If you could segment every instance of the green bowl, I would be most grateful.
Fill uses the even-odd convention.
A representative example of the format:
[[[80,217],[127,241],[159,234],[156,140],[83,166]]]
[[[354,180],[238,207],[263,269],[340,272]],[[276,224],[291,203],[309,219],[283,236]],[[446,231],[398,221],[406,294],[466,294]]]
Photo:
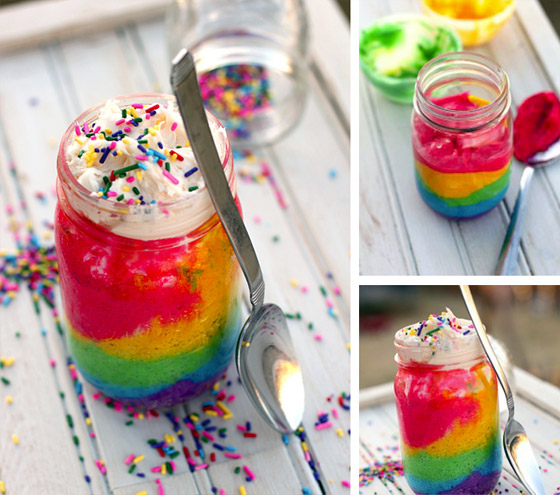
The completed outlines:
[[[397,15],[379,19],[361,32],[359,45],[360,51],[360,65],[364,73],[372,84],[387,98],[398,103],[408,104],[412,103],[417,74],[425,63],[442,54],[462,50],[461,40],[454,30],[446,24],[421,15]]]

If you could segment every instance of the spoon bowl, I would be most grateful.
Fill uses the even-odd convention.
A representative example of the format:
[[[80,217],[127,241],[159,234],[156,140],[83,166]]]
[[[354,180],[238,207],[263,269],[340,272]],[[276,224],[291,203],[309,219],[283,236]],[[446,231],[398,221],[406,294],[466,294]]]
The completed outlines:
[[[251,313],[242,330],[237,347],[236,362],[240,378],[251,401],[263,418],[278,430],[284,433],[293,432],[301,424],[304,410],[304,390],[302,374],[298,362],[294,359],[295,353],[289,334],[286,317],[280,308],[273,304],[264,304],[257,310]]]
[[[503,442],[506,456],[516,475],[526,486],[531,493],[538,495],[544,495],[545,493],[540,474],[528,437],[525,430],[521,424],[510,416],[506,425],[504,433]]]

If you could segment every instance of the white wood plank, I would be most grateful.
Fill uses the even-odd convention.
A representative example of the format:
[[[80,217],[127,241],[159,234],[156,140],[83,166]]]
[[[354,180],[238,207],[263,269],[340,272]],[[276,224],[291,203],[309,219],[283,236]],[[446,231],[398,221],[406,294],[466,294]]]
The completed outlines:
[[[115,2],[111,0],[98,0],[93,3],[86,0],[50,0],[48,1],[35,1],[3,7],[0,13],[0,51],[18,49],[37,45],[41,43],[70,36],[80,36],[97,32],[102,28],[106,30],[125,23],[147,19],[162,15],[170,4],[172,0],[128,0],[124,2]],[[34,19],[40,19],[42,22],[29,22]]]
[[[232,419],[227,420],[206,415],[203,411],[202,405],[208,401],[215,401],[213,394],[208,392],[199,397],[192,400],[177,414],[185,436],[184,444],[189,450],[193,458],[200,464],[207,462],[211,465],[207,470],[197,471],[197,484],[205,479],[210,490],[212,486],[220,489],[229,486],[236,480],[243,480],[243,477],[231,475],[237,465],[247,465],[259,479],[269,470],[267,456],[271,450],[280,452],[285,461],[289,461],[284,444],[279,433],[271,429],[257,414],[247,397],[238,380],[235,367],[233,363],[227,373],[227,378],[220,380],[220,390],[225,390],[228,397],[232,395],[237,396],[233,402],[224,402],[233,414]],[[223,446],[231,446],[237,449],[234,453],[243,455],[242,459],[237,460],[227,458],[221,450],[212,447],[212,441],[207,443],[201,442],[205,455],[204,461],[194,455],[196,446],[188,428],[183,424],[183,418],[193,413],[199,414],[200,420],[194,424],[200,424],[206,420],[210,420],[212,425],[219,429],[227,428],[226,438],[221,438],[215,430],[211,433],[215,438],[215,442]],[[244,438],[243,433],[237,429],[237,424],[245,425],[248,420],[252,425],[251,431],[257,434],[257,438],[253,439]],[[292,491],[299,490],[298,477],[290,477],[285,481]],[[184,473],[189,471],[183,458],[177,464],[177,473]],[[290,462],[281,462],[279,472],[290,468]],[[145,437],[145,426],[141,426],[140,434]],[[114,418],[107,418],[106,424],[114,422]],[[210,457],[213,452],[217,459],[211,462]],[[262,487],[260,482],[250,486]],[[232,384],[227,386],[228,380]],[[108,437],[106,433],[102,436]]]
[[[534,404],[544,411],[560,420],[560,389],[549,383],[542,380],[519,368],[514,368],[514,376],[517,393],[530,402]]]
[[[7,142],[3,146],[9,146],[12,155],[10,159],[14,161],[26,203],[29,207],[36,206],[38,201],[35,195],[39,192],[46,193],[46,204],[40,206],[40,214],[33,217],[36,233],[43,241],[46,234],[53,233],[43,223],[44,218],[52,221],[55,206],[51,190],[55,183],[56,173],[56,160],[58,143],[67,125],[65,108],[61,107],[58,95],[48,72],[45,58],[40,50],[33,50],[18,55],[13,54],[2,57],[0,61],[0,117]]]
[[[47,486],[58,493],[71,495],[77,488],[83,493],[90,493],[81,471],[79,460],[65,418],[53,377],[49,370],[48,360],[43,346],[37,340],[38,329],[34,314],[29,311],[31,303],[29,295],[24,292],[13,300],[8,308],[2,308],[0,347],[2,354],[15,357],[15,365],[0,372],[12,382],[9,386],[2,386],[0,408],[2,423],[0,438],[0,465],[2,469],[2,477],[9,493],[27,494],[31,495],[41,493]],[[12,434],[19,436],[19,446],[12,442]],[[10,405],[4,401],[8,394],[14,398]],[[20,338],[15,337],[16,330],[22,334]],[[52,456],[54,445],[58,456]]]
[[[398,430],[385,412],[386,407],[390,407],[392,412],[396,412],[393,399],[388,399],[388,401],[380,402],[375,406],[361,409],[359,418],[360,452],[359,467],[363,468],[367,466],[373,466],[375,462],[384,463],[388,459],[393,461],[401,459]],[[368,487],[361,487],[360,493],[367,494],[379,493],[385,495],[396,491],[408,495],[414,494],[404,479],[396,476],[394,484],[390,481],[377,477]],[[381,399],[385,386],[381,386],[377,395]],[[368,389],[366,399],[374,395],[374,390]]]
[[[49,307],[41,300],[40,305],[41,312],[38,316],[38,322],[40,329],[45,331],[44,337],[49,364],[56,363],[51,368],[53,372],[58,392],[57,399],[62,401],[65,419],[69,414],[72,424],[71,428],[66,419],[72,436],[76,437],[80,443],[75,447],[78,455],[84,459],[83,464],[84,476],[88,476],[90,480],[89,485],[92,494],[106,494],[110,492],[106,481],[99,471],[95,461],[101,458],[96,438],[90,434],[94,431],[91,424],[87,424],[85,412],[90,412],[82,406],[77,389],[71,376],[67,361],[69,355],[63,335],[59,334]],[[39,329],[37,329],[36,338],[39,339]],[[83,380],[80,376],[79,382],[83,385]],[[59,293],[56,300],[60,301]],[[58,397],[62,393],[64,397]]]
[[[349,148],[344,151],[333,145],[331,129],[322,117],[314,97],[310,96],[302,120],[290,136],[273,147],[274,174],[278,179],[289,203],[287,212],[304,237],[308,238],[311,250],[318,254],[322,262],[334,276],[335,283],[341,287],[343,299],[349,305],[350,272],[349,267],[350,243],[350,195]],[[331,177],[331,171],[336,172],[336,177]]]
[[[17,195],[13,189],[12,180],[10,172],[6,162],[6,156],[4,152],[0,157],[0,213],[0,250],[5,250],[9,252],[14,253],[16,249],[16,243],[8,216],[7,207],[15,208]],[[18,209],[14,211],[14,217],[17,222],[22,222],[21,212]]]
[[[377,405],[385,403],[392,400],[394,398],[393,385],[391,382],[386,384],[375,387],[361,390],[359,398],[360,409],[367,409]]]
[[[166,38],[165,27],[161,19],[130,26],[127,30],[127,34],[132,42],[136,47],[136,53],[145,58],[146,63],[144,66],[145,70],[149,71],[151,85],[166,93],[170,93],[171,89],[169,79],[169,68],[173,55],[169,53],[166,42]]]
[[[524,33],[530,36],[532,48],[536,51],[556,91],[560,91],[560,75],[557,70],[560,63],[560,41],[556,32],[545,12],[541,4],[536,0],[518,0],[516,7],[516,16],[517,20],[523,27]]]
[[[141,481],[137,473],[144,473],[147,480],[154,480],[163,476],[156,473],[151,473],[151,469],[171,459],[169,457],[161,458],[157,451],[148,445],[148,440],[153,439],[163,442],[166,434],[174,437],[176,442],[169,444],[182,453],[174,459],[176,466],[175,472],[179,474],[184,473],[189,475],[184,477],[185,487],[189,489],[189,493],[198,493],[195,482],[187,466],[178,437],[174,432],[172,424],[161,411],[159,417],[146,419],[134,419],[132,425],[125,425],[131,419],[125,407],[121,412],[107,406],[103,398],[95,399],[93,395],[97,392],[90,384],[84,383],[86,402],[93,421],[93,426],[100,449],[102,459],[107,469],[107,477],[111,488],[126,487],[135,485]],[[137,468],[129,474],[130,465],[125,464],[125,460],[132,454],[135,456],[144,455],[144,459],[137,464]],[[174,411],[181,419],[183,414]]]
[[[560,423],[557,418],[549,415],[539,408],[524,400],[520,400],[521,407],[516,408],[516,418],[525,428],[536,455],[537,461],[542,468],[548,468],[548,473],[543,472],[543,478],[547,478],[552,477],[552,480],[560,480],[560,458],[558,446],[558,442],[560,439]]]
[[[227,429],[225,438],[221,438],[214,432],[217,442],[223,446],[234,446],[243,457],[238,460],[229,459],[218,449],[211,447],[209,443],[203,445],[207,459],[212,452],[216,455],[216,459],[207,470],[195,473],[202,477],[206,475],[208,490],[212,488],[223,489],[244,478],[232,474],[237,466],[247,465],[257,478],[267,477],[271,467],[270,452],[275,452],[273,467],[280,474],[293,471],[290,477],[282,483],[282,487],[289,487],[288,493],[301,491],[301,487],[310,487],[315,492],[316,483],[311,475],[311,471],[301,459],[303,455],[299,443],[294,437],[290,436],[287,447],[280,434],[270,428],[256,412],[246,396],[245,392],[239,381],[233,362],[227,373],[227,378],[220,381],[220,390],[227,390],[227,396],[235,395],[235,400],[225,403],[234,416],[228,420],[207,416],[201,412],[203,403],[214,398],[209,392],[185,405],[185,414],[198,413],[201,417],[200,422],[209,419],[211,425]],[[251,424],[251,431],[257,434],[257,439],[246,439],[236,425],[245,426],[248,420]],[[261,487],[261,485],[245,485],[249,494],[253,486]],[[192,445],[192,439],[187,435],[187,442]],[[257,493],[268,493],[258,488]],[[190,451],[194,453],[194,447],[189,446]]]
[[[282,445],[275,448],[245,456],[237,462],[222,463],[214,465],[211,470],[211,476],[220,480],[218,487],[225,490],[228,494],[240,493],[239,487],[243,485],[248,495],[256,495],[270,493],[301,493],[301,486],[298,481],[297,474],[294,470],[287,451]],[[255,475],[255,480],[251,482],[246,481],[247,476],[243,468],[239,474],[235,474],[234,468],[248,466]],[[315,485],[310,487],[315,493]],[[258,465],[258,472],[254,467]]]
[[[45,245],[53,245],[52,232],[45,222],[52,223],[54,200],[46,184],[54,184],[54,173],[41,157],[33,153],[45,151],[46,161],[52,153],[50,145],[46,148],[52,129],[44,125],[50,121],[57,127],[56,111],[51,105],[56,98],[40,52],[29,52],[27,57],[21,57],[23,67],[27,64],[36,67],[36,72],[28,71],[13,79],[2,77],[1,96],[8,104],[2,106],[0,113],[3,148],[5,162],[13,162],[18,174],[6,180],[11,189],[9,197],[12,203],[19,206],[22,193],[30,217],[24,216],[19,207],[22,221],[35,218],[34,232]],[[54,321],[47,306],[40,302],[41,314],[35,314],[26,287],[22,287],[22,297],[26,298],[28,305],[26,318],[36,346],[43,350],[45,363],[56,362],[56,367],[49,366],[54,384],[51,400],[56,402],[56,410],[62,409],[62,421],[67,424],[66,415],[70,414],[74,418],[73,427],[68,425],[71,436],[63,439],[70,442],[66,447],[72,449],[76,457],[81,456],[83,461],[80,471],[82,479],[90,477],[90,489],[98,493],[105,493],[104,485],[96,477],[92,454],[88,445],[89,437],[84,424],[78,419],[81,414],[73,384],[66,369],[65,363],[67,354],[61,345],[63,339],[55,330]],[[13,57],[5,57],[0,65],[0,74],[10,73],[17,64]],[[41,203],[31,191],[45,193]],[[33,136],[37,142],[36,147],[29,147],[29,136]],[[10,118],[6,111],[15,111],[18,118]],[[33,163],[38,164],[37,173],[29,171]],[[17,132],[18,127],[27,129],[29,134]],[[73,435],[80,445],[74,446],[72,439]],[[27,101],[32,98],[37,101],[31,105]]]
[[[374,120],[378,129],[383,129],[380,135],[375,137],[376,143],[383,151],[381,163],[384,175],[388,177],[388,183],[402,208],[406,230],[410,238],[409,242],[415,258],[418,273],[435,275],[440,274],[450,275],[464,273],[472,273],[472,268],[458,244],[462,242],[451,222],[436,214],[425,204],[417,192],[413,171],[413,161],[410,143],[410,107],[393,103],[385,99],[368,87],[366,91],[367,98],[362,106],[363,111],[373,112],[369,119]],[[427,242],[431,239],[437,232],[437,242]],[[393,118],[384,118],[389,114]],[[369,193],[375,195],[375,190]]]
[[[98,34],[71,40],[61,43],[58,49],[53,50],[57,64],[57,68],[63,79],[63,83],[70,87],[70,92],[76,95],[77,108],[73,117],[89,107],[104,100],[129,93],[152,92],[151,85],[140,65],[132,62],[134,48],[129,44],[124,31],[106,31]]]
[[[262,206],[271,201],[270,193],[258,183],[244,184],[240,186],[240,195],[244,194],[246,211],[256,211],[258,204],[261,210],[259,223],[248,221],[247,226],[260,257],[267,286],[267,300],[275,301],[288,313],[302,312],[302,321],[289,320],[291,333],[296,350],[314,349],[303,354],[300,358],[306,389],[306,411],[303,423],[311,443],[327,477],[340,481],[347,478],[347,467],[340,465],[349,460],[348,441],[345,433],[349,427],[349,414],[341,410],[339,420],[335,422],[335,428],[341,428],[345,434],[343,440],[333,432],[316,432],[313,426],[318,411],[332,409],[326,399],[329,395],[348,391],[349,375],[346,332],[341,321],[333,319],[326,311],[323,297],[317,287],[320,276],[311,263],[307,262],[289,222],[274,200],[268,211]],[[310,291],[305,294],[289,285],[289,277],[297,275],[298,279],[310,287]],[[316,341],[313,333],[307,329],[307,322],[313,322],[315,330],[325,336],[323,341]],[[290,260],[289,269],[295,275],[287,274],[286,265],[281,265],[275,261],[282,258]],[[274,244],[271,239],[275,233],[279,233],[280,242]],[[330,452],[338,452],[334,459]],[[267,244],[273,244],[267,249]]]
[[[192,486],[192,481],[190,473],[169,475],[158,477],[163,488],[164,495],[187,494],[189,495],[199,493],[197,488]],[[150,495],[154,495],[158,494],[158,484],[155,480],[141,481],[137,484],[124,487],[117,488],[113,491],[113,495],[136,495],[144,490]],[[204,495],[213,495],[209,487],[206,491],[200,491]]]
[[[359,153],[360,159],[360,213],[359,217],[360,225],[360,273],[364,274],[391,275],[405,275],[416,271],[412,252],[409,243],[409,238],[404,224],[403,213],[397,200],[388,185],[386,174],[380,164],[379,148],[375,145],[370,135],[379,133],[375,122],[371,118],[372,114],[360,110],[360,149]],[[365,91],[364,85],[369,84],[363,75],[360,75],[360,90]]]
[[[308,12],[311,36],[311,55],[313,62],[313,71],[321,73],[315,75],[321,78],[327,92],[333,95],[337,102],[337,106],[343,113],[348,125],[350,120],[350,26],[341,9],[333,0],[307,0],[305,4]]]
[[[19,292],[7,307],[0,307],[0,356],[15,358],[14,365],[0,369],[0,376],[10,380],[9,384],[2,383],[0,387],[0,416],[2,420],[0,431],[0,478],[4,481],[7,493],[30,494],[41,493],[47,486],[61,494],[72,494],[76,488],[83,493],[91,493],[84,478],[63,409],[58,396],[58,390],[53,375],[49,370],[49,360],[44,346],[39,342],[40,336],[36,316],[32,310],[31,298],[25,284],[21,284]],[[3,149],[0,155],[0,209],[1,248],[14,249],[14,242],[6,232],[6,198],[15,206],[16,196],[7,173],[6,156]],[[18,222],[23,220],[21,212],[16,210]],[[7,403],[6,396],[12,396],[13,402]],[[16,435],[19,443],[15,445],[12,435]],[[52,455],[54,445],[57,450],[57,456]]]

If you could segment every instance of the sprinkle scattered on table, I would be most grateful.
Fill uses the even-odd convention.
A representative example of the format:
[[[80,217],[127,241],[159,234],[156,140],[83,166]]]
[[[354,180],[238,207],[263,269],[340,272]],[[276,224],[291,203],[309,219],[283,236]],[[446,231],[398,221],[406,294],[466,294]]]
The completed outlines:
[[[359,487],[368,486],[377,479],[381,480],[385,480],[391,483],[395,484],[398,477],[404,476],[402,463],[399,452],[399,447],[395,445],[385,447],[385,449],[378,448],[378,454],[373,454],[367,446],[361,445],[368,453],[367,457],[364,460],[366,465],[359,470]]]
[[[41,244],[34,232],[31,224],[27,221],[25,234],[20,234],[21,226],[15,218],[13,208],[9,205],[6,209],[10,227],[16,243],[16,249],[12,251],[0,250],[0,304],[6,306],[14,299],[19,292],[21,285],[26,285],[32,293],[34,303],[36,306],[40,297],[51,307],[54,308],[54,296],[53,287],[58,281],[58,264],[54,246],[45,246]]]
[[[237,169],[236,172],[241,180],[248,182],[252,182],[262,184],[268,183],[273,190],[275,196],[281,208],[286,209],[288,205],[283,193],[280,188],[274,176],[271,168],[267,161],[262,157],[260,157],[251,151],[247,150],[240,151],[234,150],[233,155],[235,164],[237,160],[246,162],[246,165]]]
[[[29,214],[25,201],[20,197],[20,206],[26,222],[17,221],[13,206],[8,205],[6,209],[9,227],[16,245],[16,249],[11,251],[0,250],[0,306],[8,306],[20,291],[22,287],[26,287],[31,292],[34,309],[41,326],[40,335],[44,338],[48,335],[41,316],[41,301],[48,307],[63,346],[65,345],[63,331],[55,304],[54,290],[58,280],[58,262],[54,246],[45,246],[39,240],[29,219]],[[67,422],[81,463],[84,464],[84,458],[81,454],[79,438],[76,434],[72,416],[66,412],[65,394],[58,385],[58,394],[63,404]],[[73,377],[76,392],[86,415],[86,424],[91,425],[81,392],[81,383],[78,379],[75,371],[70,370]],[[14,358],[4,358],[0,361],[0,368],[9,367],[14,363]],[[56,362],[50,355],[48,363],[54,374]],[[19,445],[20,441],[19,437],[15,432],[12,436],[12,441],[15,446]],[[11,404],[15,401],[11,395],[5,398],[7,404]],[[91,480],[84,467],[84,478],[88,484]],[[0,380],[6,385],[10,385],[10,380],[2,376]],[[10,165],[10,171],[17,178],[13,161]],[[99,460],[98,467],[102,472],[107,470]],[[39,193],[40,198],[46,198],[46,193]],[[95,436],[90,428],[90,436]],[[16,332],[15,336],[19,337],[20,333]]]
[[[218,383],[211,393],[211,400],[204,402],[200,411],[181,419],[154,410],[140,411],[125,407],[116,401],[94,394],[94,398],[104,400],[107,407],[125,415],[124,425],[128,427],[140,421],[165,415],[173,427],[173,434],[147,441],[146,452],[133,452],[124,460],[131,475],[142,478],[157,476],[172,475],[176,471],[175,458],[180,455],[184,456],[191,472],[206,469],[221,456],[239,462],[234,472],[241,477],[238,488],[240,494],[250,494],[250,483],[259,476],[243,459],[243,453],[228,442],[228,435],[240,434],[244,442],[259,442],[258,434],[247,421],[238,422],[233,413],[235,394],[227,392],[231,383],[224,375],[223,388]],[[42,302],[48,306],[60,338],[63,343],[63,331],[55,304],[54,289],[58,281],[58,265],[54,246],[48,246],[39,241],[30,222],[16,221],[13,207],[7,207],[9,225],[16,242],[16,249],[9,251],[0,251],[0,305],[7,306],[25,286],[30,290],[37,315],[41,314]],[[257,174],[239,174],[244,180],[270,184],[282,209],[287,205],[267,163],[249,152],[242,152],[243,158],[253,163],[260,169]],[[65,364],[81,409],[87,433],[93,438],[95,434],[83,391],[82,380],[72,360],[69,356]],[[333,423],[338,417],[339,412],[334,408],[318,417],[318,431],[325,430],[322,434],[334,434],[342,438],[347,433]],[[296,434],[302,447],[302,452],[320,488],[324,492],[323,484],[307,446],[306,433],[302,428]],[[75,430],[75,419],[66,409],[64,392],[59,388],[60,397],[64,405],[66,420],[83,465],[84,460],[80,453],[80,440]],[[333,395],[326,400],[339,402],[340,410],[349,409],[349,397]],[[187,429],[197,447],[192,452],[182,445]],[[107,466],[102,458],[92,459],[102,476],[107,475]],[[14,363],[14,358],[2,357],[0,363],[3,372]],[[328,310],[334,307],[326,289],[320,287]],[[35,192],[35,199],[42,204],[48,202],[47,193]],[[304,294],[309,291],[309,287],[293,280],[291,284]],[[54,374],[57,365],[56,360],[49,355],[48,364]],[[158,477],[156,481],[158,495],[166,495]],[[51,221],[44,220],[43,226],[52,231],[54,226]],[[13,432],[12,441],[15,446],[19,444],[20,438]],[[151,452],[157,452],[162,461],[154,462]],[[92,481],[84,466],[84,479],[88,484]],[[23,218],[29,218],[26,206],[22,201]],[[339,486],[349,487],[349,481],[338,480]],[[225,494],[225,490],[214,487],[212,493]],[[287,446],[290,440],[289,435],[283,435],[282,439]],[[10,379],[2,376],[3,385],[10,385]],[[225,426],[220,422],[231,420],[234,426]],[[9,405],[14,401],[11,395],[4,398]],[[295,312],[291,317],[301,320],[301,313]],[[309,488],[303,487],[302,494],[313,493]],[[334,296],[341,294],[335,286],[332,290]],[[0,483],[0,493],[5,493],[4,483]],[[40,334],[45,337],[48,331],[43,327]],[[313,323],[308,322],[308,329],[314,330]],[[273,236],[273,242],[279,242],[279,236]],[[260,217],[255,217],[255,222],[260,222]],[[145,489],[138,494],[148,494]]]

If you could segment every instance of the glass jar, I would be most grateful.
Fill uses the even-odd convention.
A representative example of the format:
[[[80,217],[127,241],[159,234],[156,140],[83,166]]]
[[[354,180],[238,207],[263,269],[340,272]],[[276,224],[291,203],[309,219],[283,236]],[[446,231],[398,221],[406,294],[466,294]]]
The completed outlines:
[[[57,162],[57,190],[58,202],[55,217],[55,238],[59,264],[61,294],[66,320],[66,337],[70,352],[84,378],[108,396],[125,404],[149,408],[170,406],[187,400],[210,388],[222,375],[232,359],[241,324],[240,270],[232,248],[204,187],[189,197],[161,203],[141,205],[119,203],[94,195],[80,184],[71,172],[67,160],[67,147],[75,137],[75,126],[94,122],[104,102],[83,112],[67,129],[60,144]],[[225,132],[219,132],[216,143],[232,193],[236,197],[236,181],[229,142]],[[121,109],[136,103],[163,105],[175,100],[171,95],[141,94],[116,97]],[[208,118],[221,127],[216,118],[208,114]]]
[[[498,205],[506,193],[509,183],[513,150],[511,99],[507,75],[500,67],[485,57],[473,53],[457,52],[440,56],[427,63],[419,73],[416,84],[411,124],[412,142],[417,187],[424,201],[437,212],[447,217],[456,219],[477,217]]]
[[[193,55],[206,108],[216,115],[227,129],[233,146],[244,147],[268,144],[277,140],[294,127],[301,114],[307,90],[308,52],[308,25],[303,0],[174,0],[167,16],[167,35],[170,58],[174,57],[180,49],[187,48]]]
[[[397,351],[395,359],[398,365],[394,386],[400,432],[404,474],[408,483],[416,494],[489,494],[495,486],[500,476],[502,464],[497,386],[497,379],[479,343],[465,351],[445,352],[446,356],[435,364],[425,363],[419,352],[433,353],[432,348],[420,347],[395,340]]]

